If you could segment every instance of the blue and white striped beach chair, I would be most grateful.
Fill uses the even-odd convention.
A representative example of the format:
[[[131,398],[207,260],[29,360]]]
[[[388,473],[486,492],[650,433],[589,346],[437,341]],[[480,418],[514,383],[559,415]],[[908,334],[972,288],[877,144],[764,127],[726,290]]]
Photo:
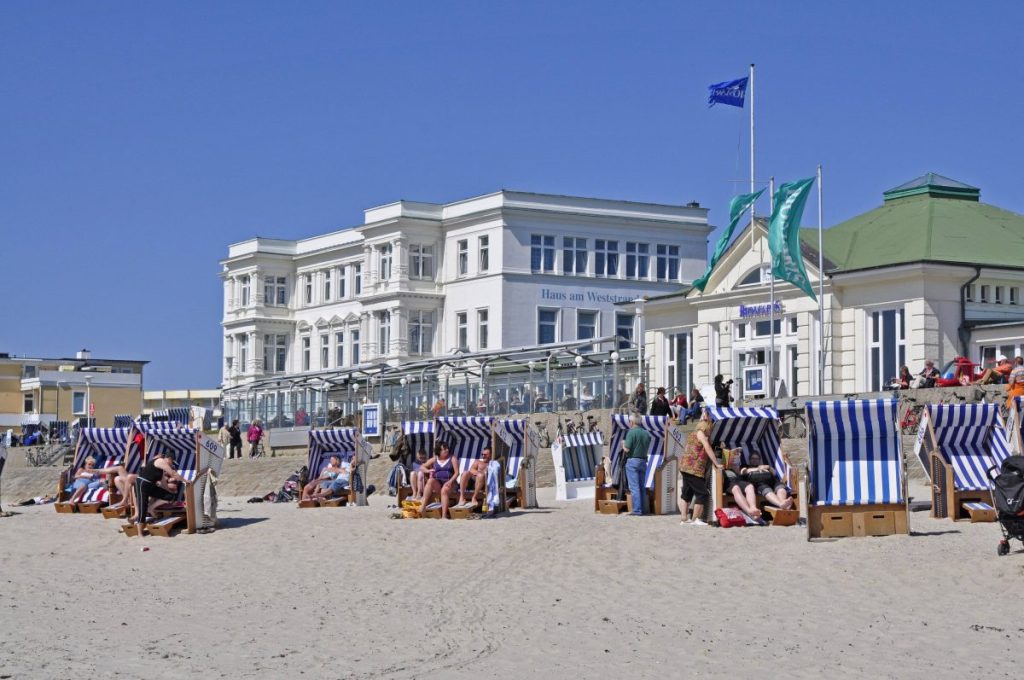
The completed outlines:
[[[665,465],[667,435],[671,420],[668,416],[641,416],[640,425],[650,436],[651,440],[648,451],[645,478],[645,489],[654,492],[647,495],[652,499],[652,514],[666,514],[676,511],[674,496],[676,486],[677,462],[674,456],[669,465]],[[624,482],[622,444],[629,429],[629,416],[622,414],[613,414],[608,454],[610,479],[604,479],[603,469],[599,468],[595,482],[595,511],[608,512],[613,497],[623,495],[627,490],[623,488],[614,494],[613,488]],[[621,504],[618,509],[623,510]]]
[[[509,507],[537,508],[536,489],[536,461],[539,449],[539,440],[526,419],[496,419],[494,423],[494,433],[495,457],[505,459],[505,475],[506,502]]]
[[[555,469],[556,489],[556,500],[588,499],[594,497],[597,471],[601,464],[604,442],[601,431],[564,435],[553,443],[551,449]]]
[[[991,480],[987,471],[994,466],[998,470],[1002,463],[1010,454],[1010,447],[998,404],[933,404],[924,408],[915,445],[915,454],[932,483],[932,518],[970,519],[974,521],[995,521],[996,515],[991,496]]]
[[[780,420],[776,409],[764,407],[707,407],[705,411],[712,424],[709,440],[714,449],[740,450],[740,466],[749,466],[751,455],[758,454],[762,463],[770,466],[776,480],[786,485],[786,489],[794,499],[794,505],[798,508],[796,474],[782,450],[779,435]],[[732,500],[724,492],[724,477],[717,469],[712,468],[712,501],[715,509],[733,504]],[[779,513],[779,523],[794,524],[798,516],[794,517],[790,513]],[[768,505],[768,512],[773,513],[772,508]]]
[[[178,524],[185,523],[188,533],[195,533],[197,527],[194,521],[194,514],[187,511],[188,488],[196,479],[198,472],[198,430],[182,427],[175,421],[134,421],[129,431],[129,440],[133,442],[137,431],[144,436],[144,452],[146,461],[166,451],[174,454],[175,469],[186,481],[186,485],[179,485],[176,498],[157,512],[160,516],[156,522],[146,525],[146,529],[153,535],[169,537]],[[129,470],[139,470],[142,466],[142,455],[131,447],[126,457]],[[132,525],[124,526],[126,535],[137,535],[138,528]]]
[[[71,465],[61,473],[55,507],[58,513],[95,512],[111,501],[111,490],[109,482],[95,489],[89,491],[75,504],[67,502],[71,495],[69,488],[79,470],[84,467],[87,458],[92,457],[95,461],[95,468],[100,469],[119,465],[124,460],[129,440],[129,430],[125,428],[80,428],[78,435],[74,460]]]
[[[114,428],[125,428],[130,427],[133,421],[133,417],[128,414],[116,414],[114,417]]]
[[[404,442],[408,455],[403,464],[406,469],[406,480],[412,471],[417,452],[421,450],[425,452],[428,459],[434,455],[434,421],[404,421],[400,424]],[[400,508],[402,501],[412,495],[412,488],[410,484],[406,484],[397,486],[397,503]]]
[[[808,505],[808,538],[877,535],[908,534],[908,515],[906,481],[898,422],[898,401],[882,400],[819,401],[806,403],[809,449],[806,481]]]
[[[435,418],[435,435],[436,441],[447,444],[453,457],[457,460],[458,476],[467,471],[475,460],[480,458],[484,449],[488,447],[492,448],[492,459],[503,467],[500,479],[504,479],[504,460],[495,449],[494,438],[493,416],[450,416]],[[506,509],[504,484],[499,484],[495,507],[487,508],[492,512],[502,512]],[[457,516],[453,511],[452,516]]]
[[[317,480],[328,465],[332,456],[338,456],[342,461],[351,464],[351,468],[348,495],[320,502],[299,500],[299,508],[320,507],[335,507],[347,504],[367,506],[365,483],[366,463],[369,459],[359,433],[355,428],[345,427],[330,429],[311,429],[308,434],[309,442],[307,465],[310,481]]]

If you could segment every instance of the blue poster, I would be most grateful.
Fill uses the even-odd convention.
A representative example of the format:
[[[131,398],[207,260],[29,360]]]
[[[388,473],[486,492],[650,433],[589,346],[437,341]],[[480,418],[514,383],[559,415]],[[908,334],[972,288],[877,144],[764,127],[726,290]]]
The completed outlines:
[[[380,411],[380,403],[371,403],[362,405],[362,433],[364,437],[379,437],[381,434]]]

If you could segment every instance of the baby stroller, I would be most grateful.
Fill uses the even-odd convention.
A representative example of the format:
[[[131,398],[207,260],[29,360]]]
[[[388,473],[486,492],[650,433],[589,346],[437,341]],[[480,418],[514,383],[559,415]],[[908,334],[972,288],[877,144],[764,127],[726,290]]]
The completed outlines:
[[[1003,537],[997,548],[998,555],[1005,556],[1010,552],[1010,538],[1024,542],[1024,456],[1014,455],[1004,460],[997,475],[995,467],[990,468],[988,472],[993,482],[993,499]]]

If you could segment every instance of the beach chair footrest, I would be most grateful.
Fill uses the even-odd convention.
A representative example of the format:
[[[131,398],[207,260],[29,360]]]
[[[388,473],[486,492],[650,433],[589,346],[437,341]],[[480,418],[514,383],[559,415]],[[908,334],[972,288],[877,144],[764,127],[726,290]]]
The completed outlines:
[[[770,525],[775,526],[794,526],[799,520],[799,510],[795,509],[786,509],[776,508],[772,506],[767,506],[764,511],[771,517]]]
[[[465,506],[461,507],[454,507],[449,509],[449,514],[452,519],[468,519],[473,513],[473,507]]]
[[[320,507],[320,503],[315,500],[300,500],[298,506],[301,509],[312,508],[316,508]]]
[[[54,505],[56,512],[63,514],[69,514],[77,512],[76,504],[65,502],[59,502]]]
[[[154,523],[145,525],[150,534],[155,536],[170,537],[172,531],[181,523],[185,521],[185,517],[178,515],[175,515],[161,519]]]
[[[78,510],[80,513],[93,514],[98,513],[102,509],[103,505],[102,503],[78,503]]]
[[[604,514],[616,515],[627,511],[627,502],[625,501],[601,499],[597,503],[599,513]]]
[[[982,522],[994,522],[996,519],[996,513],[995,508],[987,503],[979,502],[965,502],[961,504],[962,509],[968,514],[971,523]]]
[[[121,504],[116,505],[112,505],[102,508],[102,514],[105,519],[117,518],[125,516],[127,513],[127,506]]]

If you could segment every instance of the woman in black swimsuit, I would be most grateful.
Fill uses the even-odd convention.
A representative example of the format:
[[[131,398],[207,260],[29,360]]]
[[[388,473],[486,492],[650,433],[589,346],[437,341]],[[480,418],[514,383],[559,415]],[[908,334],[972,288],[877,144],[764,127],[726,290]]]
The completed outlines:
[[[186,483],[186,480],[173,468],[174,456],[172,452],[163,452],[150,459],[139,472],[135,484],[136,508],[137,508],[136,523],[140,525],[144,524],[148,513],[150,500],[167,501],[173,501],[177,496],[177,490],[169,488],[165,478],[170,482]]]

